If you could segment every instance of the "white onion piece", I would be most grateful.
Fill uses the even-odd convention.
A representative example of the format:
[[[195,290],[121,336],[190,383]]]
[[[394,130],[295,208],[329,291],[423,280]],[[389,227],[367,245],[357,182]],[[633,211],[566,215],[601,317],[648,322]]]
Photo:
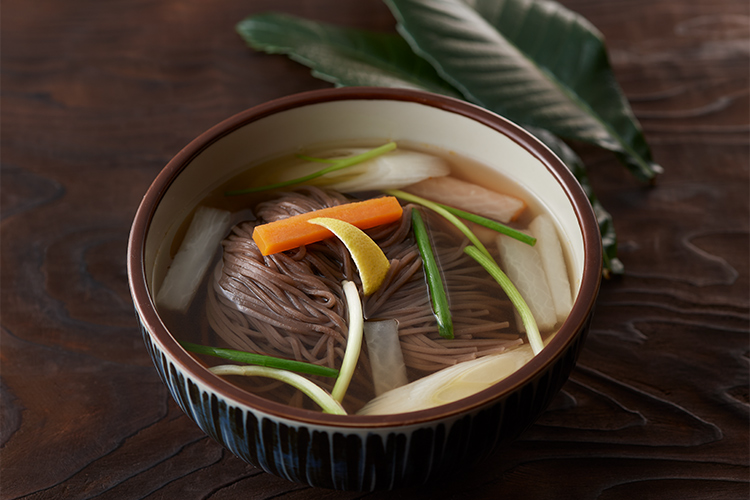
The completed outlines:
[[[398,333],[398,322],[394,319],[378,321],[367,321],[364,325],[364,331],[371,367],[374,386],[376,396],[396,388],[408,384],[408,378]]]
[[[343,192],[352,192],[376,190],[399,189],[432,177],[438,177],[448,175],[450,168],[446,161],[439,157],[412,151],[396,149],[390,152],[359,164],[327,174],[319,179],[323,186]],[[367,150],[351,150],[352,155],[361,154]]]
[[[532,359],[534,355],[529,344],[525,344],[517,348],[498,354],[490,355],[467,361],[448,367],[410,383],[382,394],[368,402],[357,414],[364,415],[377,415],[401,413],[426,409],[449,403],[469,396],[489,387],[510,375]]]
[[[557,320],[561,322],[566,319],[572,308],[572,294],[566,264],[557,231],[549,216],[543,214],[538,216],[530,223],[529,228],[532,234],[537,240],[535,247],[540,256],[555,308]]]
[[[557,321],[554,304],[542,265],[541,259],[537,251],[534,247],[502,234],[496,240],[498,249],[500,254],[501,266],[508,277],[515,286],[528,305],[540,331],[548,331],[554,328]]]
[[[160,288],[156,297],[157,307],[184,312],[188,309],[215,253],[228,230],[230,225],[230,212],[214,208],[201,206],[196,210],[187,232]]]

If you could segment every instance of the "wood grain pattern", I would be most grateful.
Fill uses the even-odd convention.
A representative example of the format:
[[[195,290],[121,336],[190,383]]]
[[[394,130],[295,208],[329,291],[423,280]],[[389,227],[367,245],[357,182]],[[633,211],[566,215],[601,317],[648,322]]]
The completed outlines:
[[[329,22],[380,30],[393,30],[391,12],[378,0],[235,1],[117,0],[107,2],[34,0],[4,3],[2,21],[2,122],[1,273],[0,496],[7,499],[108,498],[286,498],[385,498],[738,499],[750,497],[748,434],[750,399],[748,394],[749,258],[750,7],[745,0],[563,0],[564,4],[588,18],[606,37],[614,69],[665,172],[653,188],[635,182],[609,153],[578,145],[600,199],[615,218],[626,275],[604,283],[591,333],[578,366],[554,403],[522,438],[466,475],[417,489],[373,494],[331,492],[296,485],[257,470],[222,450],[185,417],[161,385],[142,344],[127,287],[125,253],[129,225],[142,195],[161,167],[197,134],[232,114],[276,97],[328,86],[285,58],[250,52],[232,30],[235,23],[251,13],[279,10]]]

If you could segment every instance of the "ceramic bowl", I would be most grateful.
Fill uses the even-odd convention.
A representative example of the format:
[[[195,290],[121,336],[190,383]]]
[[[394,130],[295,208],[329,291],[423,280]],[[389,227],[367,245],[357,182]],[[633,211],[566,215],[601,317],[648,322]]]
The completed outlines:
[[[587,333],[600,283],[602,249],[596,219],[582,189],[560,160],[530,134],[503,118],[468,103],[423,92],[399,89],[355,87],[308,92],[276,100],[237,114],[203,133],[177,154],[158,175],[143,198],[132,225],[128,254],[129,282],[145,345],[163,382],[182,409],[206,433],[237,456],[266,471],[295,482],[341,490],[391,489],[423,483],[455,473],[457,468],[470,466],[510,441],[531,425],[560,389],[573,368]],[[515,373],[490,388],[454,403],[416,412],[383,416],[337,416],[288,407],[248,393],[210,372],[183,349],[163,323],[153,301],[156,271],[174,234],[205,193],[254,161],[276,157],[311,145],[356,140],[376,141],[403,140],[453,151],[495,169],[537,195],[555,219],[570,258],[571,274],[578,295],[568,319],[542,352]]]

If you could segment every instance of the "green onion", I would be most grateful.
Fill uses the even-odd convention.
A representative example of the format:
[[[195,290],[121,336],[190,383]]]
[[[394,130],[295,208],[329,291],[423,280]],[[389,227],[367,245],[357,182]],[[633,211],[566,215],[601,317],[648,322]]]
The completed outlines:
[[[396,190],[385,190],[386,193],[404,200],[419,204],[429,208],[438,213],[451,222],[465,235],[469,238],[472,243],[489,256],[489,254],[484,246],[468,228],[454,216],[476,223],[500,233],[505,234],[518,240],[533,246],[536,242],[536,239],[522,232],[490,219],[452,207],[428,200],[404,191]]]
[[[384,190],[385,193],[403,200],[419,204],[428,208],[434,211],[446,219],[459,229],[475,246],[487,256],[491,258],[490,253],[472,231],[454,215],[437,203],[400,190]]]
[[[422,259],[425,277],[427,282],[430,297],[434,315],[437,321],[439,333],[441,337],[449,339],[454,339],[452,319],[446,294],[439,269],[430,244],[429,237],[425,224],[418,209],[412,209],[412,224],[417,245]]]
[[[535,355],[539,353],[544,347],[536,322],[528,306],[523,298],[511,281],[492,258],[489,258],[477,248],[472,246],[466,246],[463,251],[476,260],[500,285],[518,312],[525,327],[529,343]]]
[[[181,341],[180,343],[182,347],[191,352],[219,357],[228,360],[242,363],[275,368],[313,375],[318,375],[328,377],[337,377],[340,373],[336,369],[304,362],[297,361],[241,351],[231,349],[200,345]]]
[[[289,371],[265,366],[249,366],[227,365],[221,365],[209,368],[214,374],[219,375],[260,376],[278,380],[286,383],[298,389],[308,396],[322,408],[324,413],[346,415],[346,412],[338,401],[334,400],[329,393],[311,381],[300,375]]]
[[[333,164],[341,159],[324,158],[312,157],[307,155],[301,154],[297,154],[296,157],[310,162],[324,163],[328,163]]]
[[[289,186],[306,182],[329,173],[349,167],[353,166],[384,154],[395,149],[398,145],[394,142],[391,142],[379,147],[354,156],[338,160],[313,159],[312,161],[330,162],[332,165],[316,172],[294,179],[259,187],[230,191],[225,193],[226,196],[232,196],[270,190]]]
[[[364,319],[361,300],[356,285],[350,281],[343,281],[343,289],[347,303],[348,313],[348,327],[347,344],[342,363],[340,376],[337,379],[331,394],[334,400],[341,402],[349,385],[360,354],[363,336],[364,323]]]
[[[440,204],[439,205],[451,213],[461,218],[478,224],[523,242],[529,245],[534,246],[536,242],[536,238],[506,225],[479,215],[464,211],[456,208]]]

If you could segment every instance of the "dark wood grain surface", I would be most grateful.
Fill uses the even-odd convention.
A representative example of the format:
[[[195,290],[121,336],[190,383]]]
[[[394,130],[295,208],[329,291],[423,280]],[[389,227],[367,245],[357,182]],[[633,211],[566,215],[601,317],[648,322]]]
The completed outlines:
[[[205,436],[170,399],[143,347],[127,287],[125,253],[130,221],[149,183],[172,156],[198,134],[228,116],[269,99],[330,85],[311,77],[308,70],[282,57],[251,52],[232,30],[242,17],[267,10],[279,10],[333,23],[391,31],[395,22],[380,0],[230,0],[215,2],[188,0],[10,0],[2,3],[2,306],[0,412],[0,497],[10,499],[152,498],[156,499],[299,498],[741,499],[748,498],[748,361],[749,281],[750,7],[746,0],[564,0],[564,4],[588,18],[606,36],[615,72],[665,172],[653,188],[636,183],[608,152],[578,146],[600,199],[615,218],[626,275],[604,283],[592,329],[578,367],[551,407],[522,438],[469,473],[417,489],[388,493],[361,494],[318,490],[286,482],[242,462]]]

